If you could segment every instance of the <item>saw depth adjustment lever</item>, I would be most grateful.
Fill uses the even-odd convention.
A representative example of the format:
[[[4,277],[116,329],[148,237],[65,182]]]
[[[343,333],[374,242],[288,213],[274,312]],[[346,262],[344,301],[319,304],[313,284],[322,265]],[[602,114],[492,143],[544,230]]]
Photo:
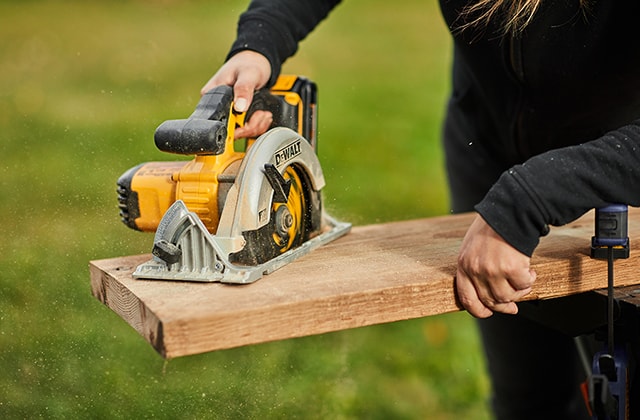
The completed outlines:
[[[595,210],[595,234],[592,238],[591,247],[591,258],[598,259],[606,259],[608,268],[607,341],[606,349],[595,354],[592,365],[592,372],[587,380],[588,390],[586,397],[589,410],[594,419],[611,419],[624,420],[628,418],[628,411],[627,356],[624,346],[616,346],[614,334],[614,314],[616,303],[614,297],[614,259],[629,258],[628,219],[628,207],[623,204],[611,204]]]

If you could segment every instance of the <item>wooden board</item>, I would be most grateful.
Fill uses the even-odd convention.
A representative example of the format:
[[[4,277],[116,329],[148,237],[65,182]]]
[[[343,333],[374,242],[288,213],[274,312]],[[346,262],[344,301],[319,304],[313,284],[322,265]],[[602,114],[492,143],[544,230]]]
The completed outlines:
[[[227,285],[132,279],[131,274],[137,265],[149,259],[149,254],[94,261],[90,263],[92,294],[117,313],[146,339],[164,357],[169,358],[252,344],[434,315],[460,310],[454,294],[454,279],[458,250],[463,236],[472,219],[472,213],[356,227],[350,233],[250,285]],[[593,234],[593,214],[589,214],[568,226],[552,229],[551,235],[543,238],[531,261],[539,276],[532,292],[526,299],[543,299],[568,295],[606,287],[606,262],[589,258],[590,239]],[[632,239],[631,258],[616,262],[616,284],[622,286],[640,283],[637,273],[640,254],[633,249],[633,238],[640,238],[640,211],[630,209],[629,235]]]

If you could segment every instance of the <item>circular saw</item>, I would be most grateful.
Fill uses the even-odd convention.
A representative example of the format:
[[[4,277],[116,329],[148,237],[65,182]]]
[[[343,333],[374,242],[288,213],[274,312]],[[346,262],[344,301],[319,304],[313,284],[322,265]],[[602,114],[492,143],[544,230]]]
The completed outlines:
[[[233,110],[233,89],[228,86],[219,86],[203,95],[194,112],[186,119],[164,121],[156,130],[154,137],[156,146],[164,152],[195,156],[189,161],[143,163],[126,171],[117,181],[119,209],[122,221],[131,228],[143,231],[155,231],[151,260],[137,267],[133,274],[133,278],[232,283],[250,283],[322,245],[347,233],[352,225],[337,221],[324,212],[321,193],[325,180],[317,155],[317,97],[315,83],[299,76],[281,76],[271,89],[257,91],[248,113],[238,113]],[[235,140],[234,133],[257,109],[271,112],[274,118],[271,128],[256,139]]]

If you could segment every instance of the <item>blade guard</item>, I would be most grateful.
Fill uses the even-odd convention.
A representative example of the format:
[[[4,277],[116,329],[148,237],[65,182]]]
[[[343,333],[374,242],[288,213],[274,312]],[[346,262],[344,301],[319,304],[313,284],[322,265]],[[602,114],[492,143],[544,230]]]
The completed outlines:
[[[314,150],[306,140],[293,130],[283,127],[277,127],[262,135],[248,151],[242,162],[236,179],[227,196],[216,235],[222,237],[240,237],[244,231],[255,230],[267,224],[270,219],[273,194],[273,189],[265,177],[264,170],[265,164],[272,164],[282,174],[287,167],[294,164],[300,167],[308,174],[314,191],[319,191],[326,185],[320,163]],[[241,249],[233,249],[228,252],[236,252]]]
[[[242,232],[258,229],[270,221],[273,190],[263,171],[264,165],[271,163],[282,173],[289,165],[296,164],[308,173],[313,189],[317,191],[325,186],[324,177],[317,156],[307,141],[291,129],[280,127],[271,130],[258,138],[244,158],[235,181],[227,196],[216,235],[211,235],[196,214],[189,211],[182,201],[176,201],[166,212],[158,227],[154,241],[153,260],[138,266],[133,274],[133,278],[233,283],[250,283],[294,260],[316,248],[345,234],[350,230],[351,224],[338,222],[323,213],[323,233],[284,253],[277,257],[257,266],[238,266],[230,262],[229,255],[240,250],[246,245]]]

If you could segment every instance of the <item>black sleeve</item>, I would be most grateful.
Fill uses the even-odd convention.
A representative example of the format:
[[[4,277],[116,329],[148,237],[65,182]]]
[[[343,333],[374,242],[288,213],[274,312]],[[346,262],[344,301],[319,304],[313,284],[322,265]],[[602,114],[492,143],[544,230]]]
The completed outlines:
[[[509,243],[524,254],[531,256],[541,236],[548,232],[548,225],[559,226],[573,221],[591,209],[614,203],[640,206],[640,119],[633,123],[611,132],[596,140],[579,145],[553,150],[534,157],[506,171],[478,205],[476,209],[487,223]]]
[[[272,73],[268,86],[272,85],[279,75],[282,63],[297,51],[298,43],[306,37],[328,14],[341,0],[252,0],[248,8],[240,17],[238,24],[237,37],[230,50],[227,59],[239,52],[245,50],[252,50],[260,53],[268,59],[271,65]]]

